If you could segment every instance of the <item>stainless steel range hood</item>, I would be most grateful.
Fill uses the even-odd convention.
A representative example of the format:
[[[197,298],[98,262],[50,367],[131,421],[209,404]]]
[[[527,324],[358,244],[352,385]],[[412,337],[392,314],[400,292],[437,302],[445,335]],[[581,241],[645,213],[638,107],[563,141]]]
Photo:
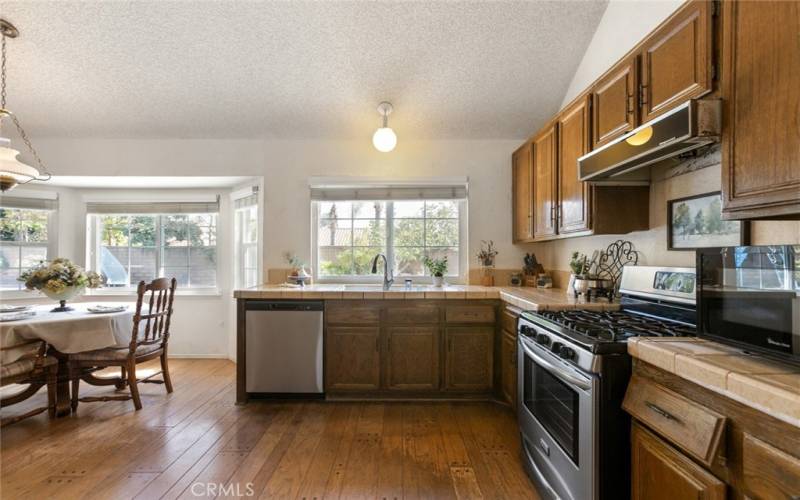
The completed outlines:
[[[607,184],[640,183],[649,181],[649,169],[642,168],[660,161],[703,146],[719,141],[721,130],[721,101],[717,99],[691,100],[678,107],[637,128],[612,142],[597,149],[578,159],[579,180]]]

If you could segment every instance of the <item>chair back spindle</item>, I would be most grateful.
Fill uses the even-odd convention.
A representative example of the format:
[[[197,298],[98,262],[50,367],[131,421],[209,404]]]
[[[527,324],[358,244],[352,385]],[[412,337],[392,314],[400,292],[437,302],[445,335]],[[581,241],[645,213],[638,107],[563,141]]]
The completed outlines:
[[[137,288],[137,299],[136,308],[133,318],[133,329],[130,346],[131,353],[135,352],[138,346],[157,344],[164,344],[168,341],[171,317],[173,310],[173,300],[177,282],[175,278],[158,278],[149,283],[141,281]],[[148,294],[146,312],[142,312],[145,306],[145,299]]]

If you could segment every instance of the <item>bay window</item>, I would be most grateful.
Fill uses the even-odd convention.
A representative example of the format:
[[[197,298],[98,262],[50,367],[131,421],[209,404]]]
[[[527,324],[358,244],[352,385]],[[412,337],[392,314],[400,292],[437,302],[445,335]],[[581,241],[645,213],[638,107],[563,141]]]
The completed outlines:
[[[106,276],[106,289],[134,289],[141,280],[150,281],[158,277],[176,277],[179,288],[204,289],[217,289],[217,237],[218,203],[190,203],[186,204],[154,203],[146,205],[132,204],[100,204],[88,203],[88,211],[90,268]]]
[[[24,284],[16,280],[21,273],[53,257],[55,241],[54,219],[57,208],[57,199],[24,198],[3,195],[0,199],[0,291],[14,291],[24,289]]]

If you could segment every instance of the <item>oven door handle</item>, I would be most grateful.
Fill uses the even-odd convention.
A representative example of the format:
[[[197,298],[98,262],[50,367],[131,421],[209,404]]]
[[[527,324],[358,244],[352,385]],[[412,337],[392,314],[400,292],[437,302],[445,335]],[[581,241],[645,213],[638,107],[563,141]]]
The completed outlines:
[[[591,390],[591,382],[585,380],[577,377],[565,370],[553,364],[537,354],[523,342],[521,342],[524,352],[534,360],[539,365],[555,376],[570,383],[571,384],[585,390]]]

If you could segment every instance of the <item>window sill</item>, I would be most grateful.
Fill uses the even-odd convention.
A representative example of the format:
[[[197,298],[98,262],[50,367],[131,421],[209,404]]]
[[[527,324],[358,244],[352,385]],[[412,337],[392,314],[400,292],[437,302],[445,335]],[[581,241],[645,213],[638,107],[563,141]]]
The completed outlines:
[[[87,290],[84,296],[94,296],[98,297],[107,296],[125,296],[136,297],[136,289],[107,289],[105,290]],[[194,290],[180,289],[176,290],[175,295],[180,296],[214,297],[222,297],[222,290],[215,288],[213,289],[200,289]]]

